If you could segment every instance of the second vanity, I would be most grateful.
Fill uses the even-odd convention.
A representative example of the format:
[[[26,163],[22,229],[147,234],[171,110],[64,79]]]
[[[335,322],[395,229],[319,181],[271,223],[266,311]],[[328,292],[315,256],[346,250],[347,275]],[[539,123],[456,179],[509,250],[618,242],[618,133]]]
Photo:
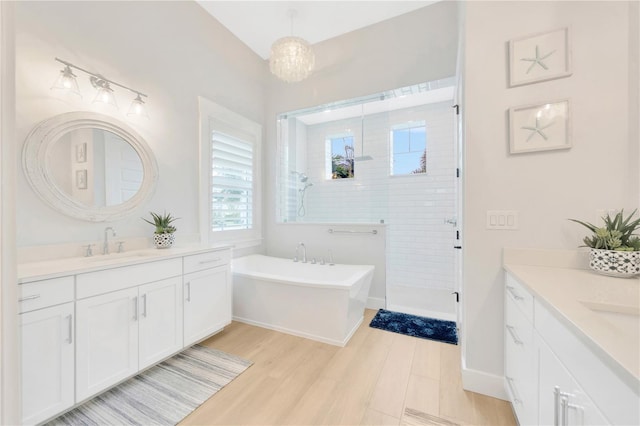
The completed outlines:
[[[640,280],[606,277],[581,267],[587,264],[578,252],[504,249],[505,282],[505,387],[520,425],[623,425],[640,424]]]
[[[231,322],[232,293],[230,268],[231,250],[228,246],[213,247],[188,247],[163,250],[152,249],[112,255],[31,263],[19,265],[19,303],[22,363],[22,424],[36,424],[51,418],[221,330]]]

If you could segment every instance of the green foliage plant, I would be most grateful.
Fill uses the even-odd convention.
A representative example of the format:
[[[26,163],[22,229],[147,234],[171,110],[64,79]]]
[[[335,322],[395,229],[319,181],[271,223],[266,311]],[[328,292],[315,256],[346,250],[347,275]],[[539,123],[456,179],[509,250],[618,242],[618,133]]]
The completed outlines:
[[[599,227],[590,223],[581,221],[574,219],[568,219],[584,226],[594,233],[584,238],[583,241],[587,247],[606,250],[625,251],[640,251],[640,237],[633,234],[640,226],[640,218],[632,220],[637,210],[636,208],[626,219],[622,210],[613,217],[608,214],[602,218],[605,226]]]
[[[156,227],[154,234],[169,234],[173,233],[178,229],[171,224],[179,218],[172,217],[170,213],[169,214],[165,213],[161,215],[153,212],[150,212],[154,222],[152,222],[144,218],[142,218],[144,221]]]

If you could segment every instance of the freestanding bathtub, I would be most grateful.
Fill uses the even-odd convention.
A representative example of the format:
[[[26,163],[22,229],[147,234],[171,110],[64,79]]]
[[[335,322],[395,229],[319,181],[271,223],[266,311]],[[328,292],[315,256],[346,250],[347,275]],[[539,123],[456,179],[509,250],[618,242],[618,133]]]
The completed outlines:
[[[233,316],[235,320],[339,346],[345,346],[362,321],[366,302],[373,276],[374,266],[368,265],[325,265],[297,262],[287,259],[257,255],[252,255],[233,259],[232,263],[233,283]]]

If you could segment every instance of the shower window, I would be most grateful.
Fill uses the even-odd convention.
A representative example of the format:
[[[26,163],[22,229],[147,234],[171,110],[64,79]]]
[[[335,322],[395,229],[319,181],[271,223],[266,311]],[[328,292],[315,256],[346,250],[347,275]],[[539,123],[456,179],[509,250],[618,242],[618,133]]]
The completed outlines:
[[[349,135],[344,136],[335,136],[327,138],[327,147],[330,154],[330,167],[327,167],[329,178],[333,179],[354,178],[354,151],[353,136]]]
[[[426,139],[426,127],[424,122],[418,123],[410,123],[394,126],[390,133],[391,149],[392,155],[390,156],[391,162],[391,175],[405,175],[426,173],[427,162]]]

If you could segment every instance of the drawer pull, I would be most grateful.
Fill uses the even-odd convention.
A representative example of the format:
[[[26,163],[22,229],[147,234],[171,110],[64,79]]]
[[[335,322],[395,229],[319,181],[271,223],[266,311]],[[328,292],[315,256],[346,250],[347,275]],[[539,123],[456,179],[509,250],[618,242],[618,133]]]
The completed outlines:
[[[516,392],[515,387],[512,382],[514,381],[513,378],[506,376],[505,376],[509,387],[514,398],[514,403],[522,403],[522,401],[519,397],[518,393]]]
[[[218,257],[213,259],[201,261],[198,263],[201,265],[205,264],[214,263],[219,261],[223,259]]]
[[[524,297],[521,296],[516,292],[514,287],[510,286],[506,286],[507,289],[511,294],[514,298],[516,300],[524,300]]]
[[[143,294],[142,296],[143,300],[143,311],[142,315],[145,319],[147,316],[147,294]]]
[[[71,314],[67,316],[68,320],[68,337],[67,342],[70,344],[74,343],[73,342],[73,315]]]
[[[133,321],[137,321],[138,319],[138,298],[137,296],[133,298],[134,313],[133,317]]]
[[[569,403],[569,398],[575,397],[575,395],[566,392],[562,392],[558,386],[554,386],[554,426],[569,426],[569,409],[574,409],[579,412],[583,410],[583,407],[573,404]]]
[[[18,301],[21,302],[31,300],[32,300],[42,297],[38,294],[33,295],[20,298],[19,299]]]
[[[523,341],[520,339],[518,337],[513,326],[507,325],[506,326],[506,327],[510,334],[514,342],[515,343],[521,345],[523,344]]]
[[[191,301],[191,289],[190,282],[188,282],[185,284],[187,291],[186,301],[189,302]]]

